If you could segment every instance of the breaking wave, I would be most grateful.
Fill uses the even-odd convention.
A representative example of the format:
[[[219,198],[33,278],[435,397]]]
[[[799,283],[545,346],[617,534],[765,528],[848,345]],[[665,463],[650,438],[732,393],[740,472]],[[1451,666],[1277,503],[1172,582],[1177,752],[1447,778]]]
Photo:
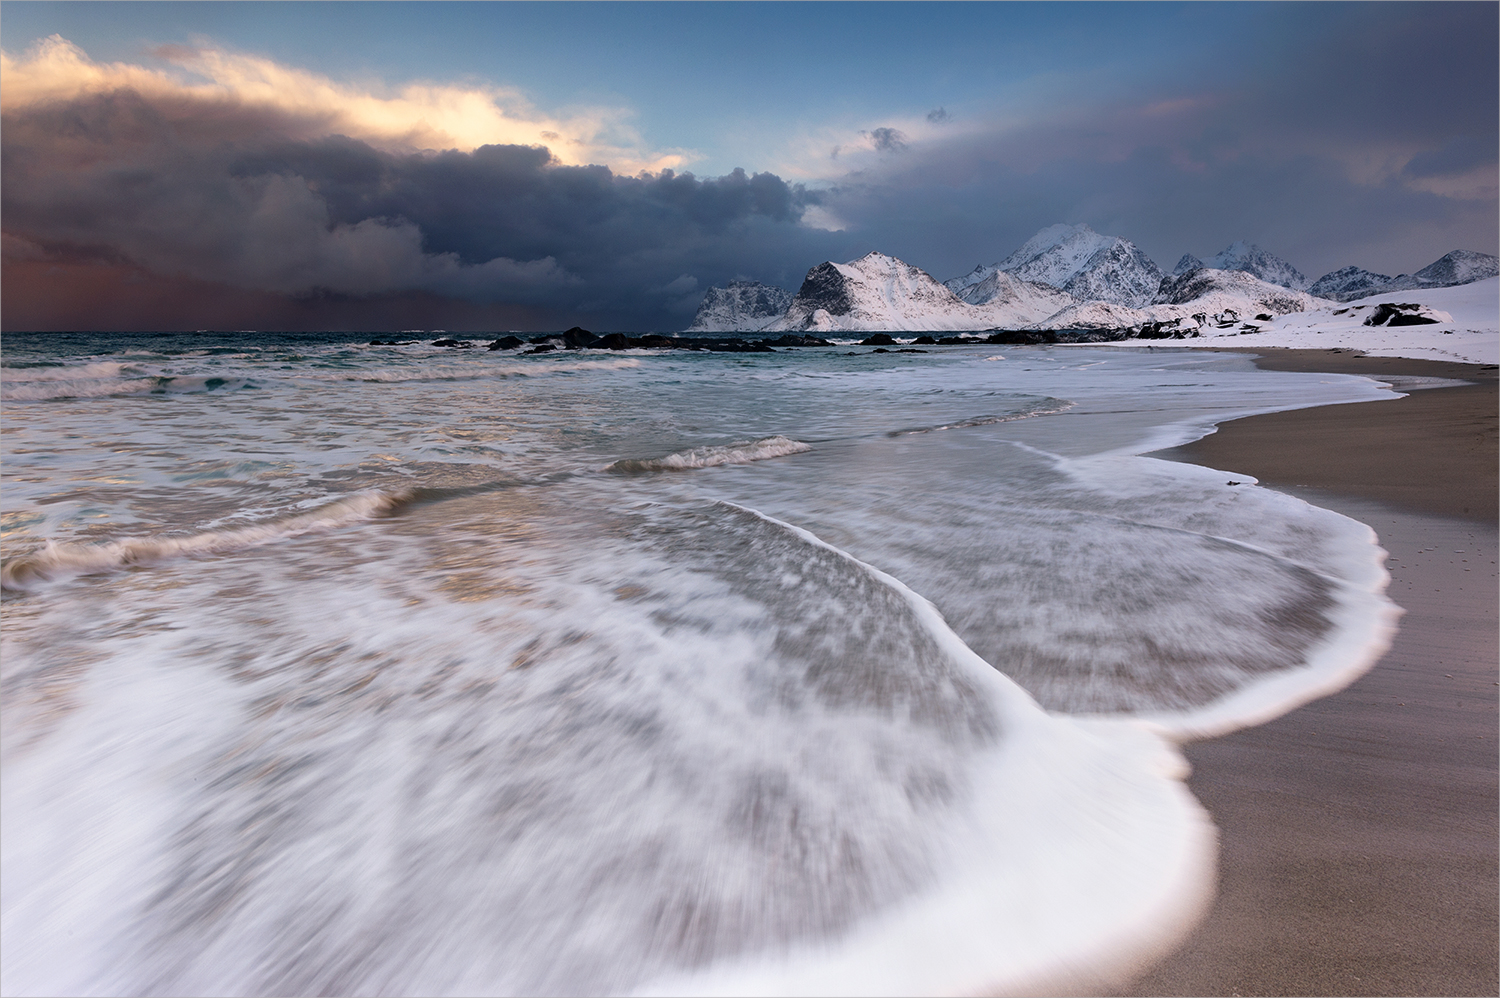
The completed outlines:
[[[627,459],[614,462],[606,467],[606,471],[625,474],[689,470],[733,464],[743,464],[813,450],[809,444],[780,435],[762,439],[688,449],[657,458],[645,459]]]
[[[642,362],[637,359],[624,358],[611,360],[560,362],[547,361],[477,366],[414,367],[372,371],[362,370],[336,374],[312,375],[298,374],[298,379],[392,383],[474,380],[499,377],[522,377],[590,371],[618,370],[639,367]]]
[[[209,392],[222,389],[232,390],[254,386],[248,379],[198,376],[150,376],[112,380],[105,376],[86,376],[65,379],[61,375],[47,378],[15,379],[5,377],[1,397],[5,401],[43,401],[72,398],[96,398],[156,394],[181,394]],[[84,372],[92,368],[123,367],[123,365],[96,364],[66,370]]]
[[[12,557],[0,565],[0,588],[18,591],[32,590],[42,583],[198,555],[228,553],[319,530],[331,529],[391,512],[410,501],[408,493],[372,491],[346,497],[308,511],[245,527],[211,531],[180,537],[130,538],[98,544],[50,543],[38,552]]]

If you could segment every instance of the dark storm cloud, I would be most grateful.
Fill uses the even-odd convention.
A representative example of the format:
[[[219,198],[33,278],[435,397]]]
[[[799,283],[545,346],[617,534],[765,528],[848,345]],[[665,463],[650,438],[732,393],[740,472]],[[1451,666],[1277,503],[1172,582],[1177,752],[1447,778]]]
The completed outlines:
[[[938,107],[928,112],[926,116],[927,121],[934,124],[941,124],[951,120],[952,117],[946,109],[942,107]]]
[[[319,124],[219,101],[146,99],[131,90],[11,112],[4,117],[3,210],[8,254],[138,267],[151,274],[292,297],[335,296],[354,298],[407,293],[539,307],[618,328],[681,328],[705,286],[743,276],[796,286],[820,235],[797,224],[803,212],[818,196],[768,173],[734,172],[711,180],[671,171],[622,177],[601,166],[559,166],[544,148],[488,145],[467,153],[394,154],[346,137],[315,137]]]
[[[1158,66],[1126,85],[1111,76],[1081,77],[1004,108],[989,127],[967,112],[962,129],[945,129],[911,145],[903,157],[875,161],[827,190],[825,207],[870,241],[945,278],[1001,258],[1045,224],[1077,221],[1133,240],[1167,267],[1185,252],[1207,256],[1236,239],[1249,239],[1287,259],[1312,277],[1351,263],[1387,273],[1409,272],[1456,248],[1496,252],[1497,224],[1497,6],[1492,4],[1266,5],[1247,34],[1211,38],[1171,53],[1140,53],[1145,64]],[[1184,18],[1212,13],[1188,7]]]

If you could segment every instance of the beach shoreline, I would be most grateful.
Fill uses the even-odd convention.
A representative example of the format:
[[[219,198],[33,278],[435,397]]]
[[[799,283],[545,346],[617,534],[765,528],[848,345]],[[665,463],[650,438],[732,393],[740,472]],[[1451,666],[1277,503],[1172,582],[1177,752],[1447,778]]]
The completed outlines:
[[[1212,814],[1221,834],[1219,893],[1209,914],[1178,951],[1118,993],[1133,995],[1492,995],[1500,992],[1497,958],[1497,702],[1496,371],[1491,367],[1363,356],[1352,351],[1262,350],[1255,362],[1265,369],[1463,380],[1472,384],[1416,391],[1401,399],[1279,412],[1227,422],[1203,440],[1152,455],[1236,472],[1373,526],[1390,556],[1390,597],[1407,611],[1390,652],[1350,687],[1260,726],[1183,747],[1193,769],[1188,786]]]

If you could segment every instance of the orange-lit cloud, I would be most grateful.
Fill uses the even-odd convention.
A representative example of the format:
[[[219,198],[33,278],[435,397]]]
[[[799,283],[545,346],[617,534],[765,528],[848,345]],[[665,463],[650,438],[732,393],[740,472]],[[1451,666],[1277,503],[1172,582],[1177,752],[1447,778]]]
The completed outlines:
[[[540,111],[515,90],[484,84],[461,85],[414,82],[383,92],[342,83],[309,71],[279,64],[272,60],[213,48],[166,47],[155,53],[174,68],[166,71],[122,62],[95,63],[80,47],[55,34],[17,56],[0,52],[0,104],[7,112],[48,101],[62,101],[127,89],[152,99],[175,98],[233,102],[269,110],[302,122],[309,133],[346,135],[390,151],[435,150],[469,151],[487,144],[545,145],[561,165],[600,164],[624,174],[680,167],[692,157],[686,150],[652,150],[629,124],[630,111],[618,108],[582,108],[561,116]]]

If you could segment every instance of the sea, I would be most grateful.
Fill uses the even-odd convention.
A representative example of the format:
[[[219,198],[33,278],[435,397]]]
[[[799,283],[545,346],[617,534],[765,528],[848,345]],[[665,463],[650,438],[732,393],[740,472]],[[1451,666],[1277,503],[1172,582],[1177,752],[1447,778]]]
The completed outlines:
[[[1368,526],[1222,470],[1149,457],[1250,413],[1394,397],[1370,378],[1256,370],[1248,354],[1119,346],[809,346],[758,353],[678,349],[590,350],[434,346],[438,336],[298,333],[6,334],[0,367],[3,803],[0,958],[6,994],[876,994],[1074,991],[1136,971],[1188,933],[1213,896],[1218,832],[1188,789],[1180,744],[1263,722],[1352,681],[1387,648],[1397,617],[1377,536]]]

